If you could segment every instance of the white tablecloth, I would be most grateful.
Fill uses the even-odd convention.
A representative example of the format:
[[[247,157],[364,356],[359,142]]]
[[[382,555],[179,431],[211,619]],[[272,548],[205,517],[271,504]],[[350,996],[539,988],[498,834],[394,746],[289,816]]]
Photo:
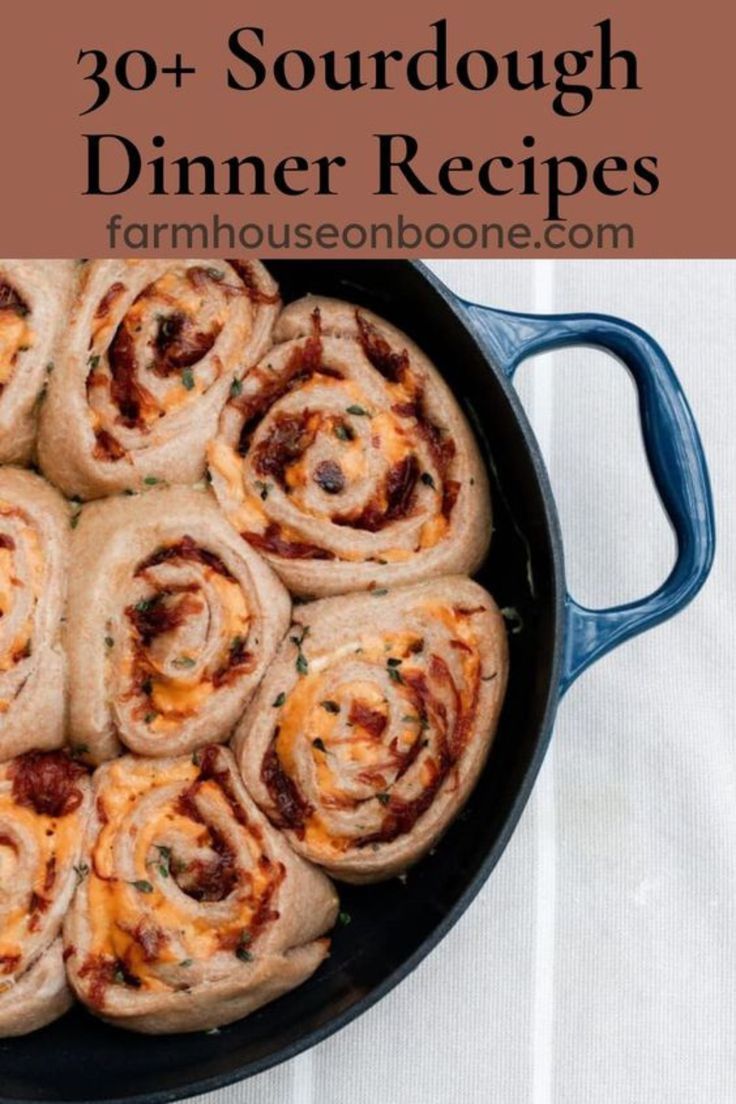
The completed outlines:
[[[732,618],[736,602],[736,262],[435,262],[432,266],[450,286],[471,299],[512,309],[541,311],[597,310],[628,317],[655,335],[673,360],[698,420],[710,464],[719,526],[719,549],[713,574],[702,594],[683,615],[614,652],[584,675],[561,706],[551,749],[526,812],[497,870],[455,929],[416,972],[368,1014],[311,1052],[238,1086],[198,1099],[211,1104],[734,1104],[736,1093],[736,640]],[[605,604],[633,598],[658,585],[670,566],[674,547],[644,463],[632,385],[621,367],[602,354],[580,350],[531,361],[519,372],[519,385],[549,465],[563,525],[571,589],[586,604]]]

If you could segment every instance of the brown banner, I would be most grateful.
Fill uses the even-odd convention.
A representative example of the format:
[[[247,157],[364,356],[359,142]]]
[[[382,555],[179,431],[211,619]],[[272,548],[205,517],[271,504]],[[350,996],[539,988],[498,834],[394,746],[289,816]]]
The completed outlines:
[[[29,0],[4,9],[0,61],[5,140],[1,189],[0,250],[5,257],[246,252],[290,256],[632,256],[723,257],[736,255],[732,194],[736,156],[730,113],[735,9],[721,0],[704,0],[677,15],[670,4],[637,0],[487,3],[470,0],[402,4],[396,0],[245,3],[225,0],[203,5],[137,0],[119,6],[84,0],[63,4]]]

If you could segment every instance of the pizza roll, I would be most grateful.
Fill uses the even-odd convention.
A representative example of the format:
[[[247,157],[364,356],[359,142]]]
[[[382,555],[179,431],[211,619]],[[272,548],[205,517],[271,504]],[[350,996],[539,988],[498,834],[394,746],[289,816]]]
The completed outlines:
[[[0,765],[0,1037],[23,1035],[48,1024],[65,1012],[72,1002],[64,967],[61,937],[62,922],[83,869],[79,862],[85,826],[90,809],[90,782],[87,770],[62,751],[29,753]]]
[[[37,427],[37,414],[48,376],[53,368],[57,341],[66,318],[74,276],[74,262],[59,260],[0,260],[0,463],[26,464],[32,459]]]
[[[327,956],[330,941],[323,937],[337,918],[337,898],[328,878],[294,854],[258,811],[243,787],[230,752],[212,745],[192,756],[149,761],[127,755],[98,769],[94,779],[95,811],[90,823],[84,861],[90,872],[81,884],[63,929],[68,972],[74,991],[93,1012],[119,1027],[150,1033],[206,1030],[238,1019],[304,981]]]
[[[507,682],[507,652],[504,622],[491,597],[477,584],[464,577],[445,577],[400,589],[326,599],[295,608],[292,629],[236,733],[236,753],[247,787],[273,824],[282,829],[297,852],[347,882],[370,882],[399,874],[429,850],[461,808],[480,775],[495,732]]]
[[[28,750],[57,748],[64,743],[66,712],[66,664],[60,640],[67,581],[70,516],[67,504],[43,479],[30,472],[10,467],[0,469],[0,761]]]
[[[215,434],[218,418],[230,391],[268,346],[279,303],[277,286],[257,261],[157,260],[121,260],[93,261],[86,266],[74,303],[72,315],[42,409],[39,436],[39,460],[46,475],[69,495],[93,498],[128,489],[140,489],[148,476],[186,484],[202,478],[206,443]]]
[[[285,308],[274,332],[275,345],[244,380],[223,411],[218,438],[209,446],[209,463],[213,487],[230,520],[247,541],[264,554],[294,593],[318,596],[409,582],[440,574],[474,571],[485,556],[492,529],[487,479],[475,439],[450,390],[432,364],[408,337],[368,311],[334,300],[308,297]]]
[[[236,535],[207,491],[174,486],[154,489],[142,495],[122,496],[84,506],[73,534],[66,643],[70,668],[70,725],[72,742],[96,763],[120,753],[121,745],[142,755],[165,756],[182,754],[204,744],[227,740],[288,627],[290,603],[286,590],[263,559]]]

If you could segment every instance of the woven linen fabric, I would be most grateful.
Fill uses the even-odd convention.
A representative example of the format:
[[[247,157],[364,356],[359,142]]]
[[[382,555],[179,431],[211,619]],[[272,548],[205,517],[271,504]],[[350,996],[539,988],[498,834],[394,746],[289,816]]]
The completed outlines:
[[[734,701],[736,639],[731,618],[736,602],[736,261],[434,261],[436,274],[467,299],[519,311],[601,311],[630,319],[651,333],[669,354],[694,410],[708,458],[716,503],[718,549],[714,570],[701,596],[680,616],[618,649],[583,675],[560,706],[550,750],[523,818],[493,875],[451,933],[408,979],[364,1016],[308,1053],[239,1085],[197,1099],[199,1104],[663,1104],[733,1104],[736,1094],[736,732]],[[577,349],[528,361],[516,381],[548,464],[562,522],[570,589],[584,604],[601,605],[630,600],[656,587],[670,568],[675,547],[647,470],[641,443],[634,389],[623,367],[601,352]]]

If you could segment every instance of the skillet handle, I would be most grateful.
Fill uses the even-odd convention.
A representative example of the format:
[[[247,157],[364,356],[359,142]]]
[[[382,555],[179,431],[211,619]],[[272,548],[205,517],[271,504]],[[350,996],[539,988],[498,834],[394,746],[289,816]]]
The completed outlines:
[[[560,693],[564,693],[583,670],[618,644],[674,615],[694,597],[709,575],[715,548],[714,514],[707,467],[699,435],[683,391],[664,352],[652,338],[633,324],[604,315],[586,314],[547,316],[522,315],[465,303],[473,330],[497,367],[510,379],[521,362],[530,356],[563,347],[586,345],[599,348],[614,354],[631,373],[637,389],[641,425],[648,462],[659,496],[676,535],[677,555],[673,570],[656,591],[638,601],[597,611],[579,605],[568,592],[565,601],[565,628]]]

